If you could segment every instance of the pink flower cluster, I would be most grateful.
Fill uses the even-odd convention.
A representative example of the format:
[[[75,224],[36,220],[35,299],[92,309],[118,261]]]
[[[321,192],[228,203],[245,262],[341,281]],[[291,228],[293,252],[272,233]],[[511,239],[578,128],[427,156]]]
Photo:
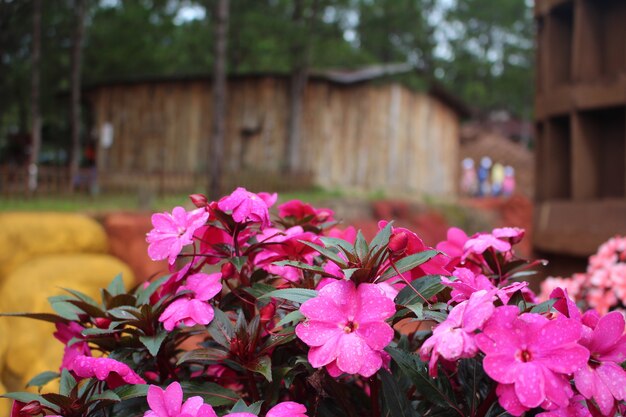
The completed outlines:
[[[592,255],[589,259],[587,271],[582,273],[573,274],[571,278],[552,277],[545,280],[542,286],[541,296],[545,300],[555,287],[563,287],[568,289],[568,293],[575,298],[583,301],[603,314],[614,308],[626,308],[626,237],[618,237],[610,239],[600,246],[596,254]]]
[[[148,390],[147,401],[151,409],[145,413],[143,417],[218,417],[212,406],[204,403],[202,397],[198,396],[194,396],[189,398],[183,403],[183,391],[179,382],[173,382],[164,390],[157,386],[151,385]],[[306,417],[306,409],[303,405],[293,402],[282,402],[273,407],[267,412],[266,417]],[[223,417],[258,417],[257,415],[246,412],[236,412],[227,414]]]

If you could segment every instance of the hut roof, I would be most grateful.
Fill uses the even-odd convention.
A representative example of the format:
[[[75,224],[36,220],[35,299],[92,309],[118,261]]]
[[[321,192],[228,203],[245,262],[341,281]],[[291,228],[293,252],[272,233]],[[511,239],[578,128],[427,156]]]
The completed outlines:
[[[312,70],[309,75],[310,80],[327,82],[340,85],[352,85],[377,80],[383,80],[394,81],[393,76],[407,75],[419,71],[412,65],[408,63],[388,63],[386,64],[377,64],[365,66],[354,69],[324,69]],[[204,81],[210,82],[213,78],[209,73],[197,74],[148,75],[114,78],[91,83],[84,86],[85,92],[107,86],[152,83]],[[456,111],[460,117],[467,117],[472,114],[470,108],[459,98],[447,90],[439,83],[435,81],[429,81],[427,89],[427,93],[437,98]],[[247,72],[229,74],[229,80],[257,78],[288,78],[290,74],[283,72]]]

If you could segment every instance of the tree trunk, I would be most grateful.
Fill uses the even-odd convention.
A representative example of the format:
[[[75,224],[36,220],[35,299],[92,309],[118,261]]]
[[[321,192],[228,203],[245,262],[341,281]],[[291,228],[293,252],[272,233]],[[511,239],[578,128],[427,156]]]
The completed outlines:
[[[310,50],[310,38],[313,25],[317,16],[318,0],[313,0],[313,8],[306,22],[304,16],[304,0],[295,0],[292,18],[295,27],[299,28],[299,33],[293,37],[291,48],[291,55],[293,60],[289,88],[289,115],[287,125],[287,140],[285,152],[285,158],[284,171],[288,173],[294,173],[300,165],[301,131],[301,124],[304,93],[308,79],[309,56]]]
[[[30,195],[36,191],[38,183],[38,162],[41,145],[41,125],[40,102],[40,66],[41,44],[41,24],[42,4],[41,0],[33,0],[33,33],[31,57],[31,130],[32,139],[29,157],[28,172],[28,191]]]
[[[213,16],[214,23],[214,46],[213,89],[212,130],[210,153],[209,184],[209,196],[212,200],[216,200],[221,194],[221,186],[223,169],[226,110],[227,100],[226,77],[227,47],[228,20],[229,18],[229,0],[216,0]]]
[[[70,191],[74,191],[78,179],[81,155],[80,137],[81,117],[81,77],[82,55],[82,46],[84,35],[85,5],[85,0],[75,0],[76,23],[73,37],[71,59],[71,101],[70,105],[71,113],[71,135],[72,147],[71,151],[69,187]]]

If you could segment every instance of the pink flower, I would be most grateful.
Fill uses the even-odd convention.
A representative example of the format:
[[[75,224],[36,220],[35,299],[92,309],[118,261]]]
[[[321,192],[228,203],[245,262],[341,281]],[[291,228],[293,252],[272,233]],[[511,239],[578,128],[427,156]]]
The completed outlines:
[[[81,355],[76,357],[68,369],[72,371],[79,377],[84,378],[90,378],[94,377],[102,381],[106,381],[110,388],[112,389],[125,384],[144,384],[145,380],[135,373],[128,365],[113,359],[102,357],[93,357]]]
[[[481,233],[473,236],[465,243],[463,259],[467,258],[471,254],[483,254],[487,249],[492,248],[499,252],[506,252],[511,250],[511,244],[507,241],[500,239],[491,234]]]
[[[552,321],[538,314],[528,313],[518,316],[520,310],[515,306],[504,306],[496,309],[494,313],[484,327],[482,333],[476,336],[478,347],[486,354],[483,364],[486,373],[493,379],[502,384],[512,385],[515,396],[522,406],[531,409],[547,401],[562,407],[566,406],[573,394],[568,381],[563,375],[574,373],[585,364],[589,356],[588,350],[577,343],[581,336],[582,326],[578,321],[560,316]],[[500,402],[507,411],[513,412],[510,408],[510,398],[505,396]]]
[[[266,417],[306,417],[306,407],[298,403],[288,401],[280,403],[273,407],[267,412]],[[245,412],[239,412],[227,414],[223,417],[259,417],[256,415],[251,413]]]
[[[356,229],[352,226],[349,226],[344,229],[341,229],[337,227],[333,227],[326,230],[324,234],[329,237],[333,237],[341,239],[346,241],[352,244],[355,242],[357,233]]]
[[[55,338],[65,345],[63,358],[60,369],[69,369],[69,367],[76,357],[84,355],[85,356],[91,356],[91,350],[86,340],[76,342],[68,346],[68,342],[74,338],[84,339],[82,332],[86,328],[75,322],[69,322],[68,324],[62,323],[56,323],[56,327],[57,331],[53,334]]]
[[[489,291],[496,288],[491,281],[484,275],[480,273],[476,274],[472,271],[470,269],[457,267],[453,273],[454,280],[444,276],[441,280],[443,284],[452,288],[451,297],[452,297],[451,302],[461,302],[469,299],[472,294],[480,290],[485,290]]]
[[[518,243],[522,240],[525,234],[525,230],[521,228],[513,227],[506,227],[502,228],[496,228],[492,230],[492,235],[497,238],[501,239],[508,240],[511,245]]]
[[[384,321],[395,313],[395,305],[376,284],[360,284],[357,289],[352,281],[341,280],[326,285],[319,291],[318,296],[303,303],[300,310],[307,320],[296,327],[296,335],[310,347],[308,358],[312,366],[316,368],[329,365],[336,365],[339,370],[351,374],[358,374],[368,377],[377,372],[383,364],[382,351],[393,338],[394,330]]]
[[[425,341],[420,350],[420,355],[424,361],[430,356],[429,367],[429,374],[434,377],[437,375],[437,363],[439,356],[452,361],[461,358],[469,358],[475,356],[478,350],[475,341],[475,332],[480,329],[493,313],[495,308],[493,302],[495,291],[480,290],[471,294],[470,298],[454,307],[450,312],[446,320],[439,324],[434,330],[432,336]]]
[[[301,226],[295,226],[283,231],[278,229],[270,228],[265,229],[261,234],[257,235],[257,241],[264,243],[263,250],[258,253],[254,259],[254,262],[268,272],[280,276],[288,281],[295,282],[300,280],[302,276],[302,270],[289,266],[281,266],[273,264],[276,262],[286,260],[300,261],[305,263],[312,264],[314,256],[318,253],[313,249],[299,241],[306,241],[321,244],[316,234],[309,232],[304,232]]]
[[[402,274],[404,278],[410,281],[426,275],[449,275],[449,273],[445,268],[448,262],[447,258],[444,255],[438,254],[426,262],[407,272]],[[405,228],[397,227],[393,227],[390,240],[396,235],[403,234],[403,241],[405,235],[407,240],[405,249],[395,257],[394,262],[403,257],[425,251],[431,249],[413,232]],[[381,230],[389,223],[386,221],[381,221],[377,224]],[[386,270],[390,265],[389,260],[379,269],[382,271]]]
[[[198,396],[191,397],[183,403],[183,392],[179,382],[173,382],[164,390],[157,386],[152,385],[148,388],[147,401],[151,409],[145,413],[143,417],[217,417],[217,415],[211,406],[204,403],[202,397]]]
[[[604,415],[608,415],[612,412],[616,400],[619,401],[626,400],[626,372],[619,365],[626,360],[626,336],[624,332],[625,323],[622,314],[618,312],[612,312],[600,318],[597,312],[590,310],[583,315],[582,320],[584,327],[583,336],[579,343],[590,351],[590,357],[588,363],[575,372],[574,377],[576,387],[583,396],[589,399],[593,398]]]
[[[198,209],[188,212],[182,207],[175,207],[171,214],[166,212],[162,213],[157,213],[152,215],[152,223],[154,227],[147,235],[147,241],[149,244],[148,253],[152,260],[160,260],[167,259],[170,264],[174,263],[183,246],[193,243],[194,231],[204,225],[208,218],[209,214],[203,209]]]
[[[583,397],[579,395],[575,395],[577,396],[572,397],[569,404],[565,407],[558,408],[553,410],[537,414],[537,417],[592,417],[591,413],[587,406]]]
[[[290,217],[298,221],[306,222],[317,225],[330,221],[334,221],[333,216],[334,214],[332,210],[324,208],[317,209],[310,205],[298,200],[291,200],[278,206],[280,217],[285,218]]]
[[[238,223],[243,223],[247,222],[260,223],[262,228],[270,226],[269,209],[267,202],[259,195],[249,192],[245,188],[239,187],[228,196],[221,198],[217,205],[220,210],[231,213],[233,220]]]
[[[172,331],[179,323],[189,327],[197,324],[206,325],[210,323],[214,316],[213,308],[206,302],[222,291],[221,278],[221,273],[214,273],[209,275],[204,273],[198,273],[188,277],[186,285],[180,287],[178,291],[190,290],[194,292],[192,297],[184,297],[174,300],[163,312],[159,318],[159,322],[163,322],[165,330]]]
[[[450,257],[450,259],[446,268],[448,271],[452,272],[457,265],[461,262],[461,258],[463,255],[463,247],[469,238],[463,230],[455,227],[450,227],[447,232],[447,240],[440,242],[436,245],[436,249],[441,252]]]

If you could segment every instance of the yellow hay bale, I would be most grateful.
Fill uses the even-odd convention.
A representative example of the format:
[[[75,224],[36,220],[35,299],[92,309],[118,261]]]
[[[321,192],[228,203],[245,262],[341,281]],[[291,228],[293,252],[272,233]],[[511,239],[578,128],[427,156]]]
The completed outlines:
[[[0,213],[0,277],[0,281],[17,267],[30,259],[43,255],[69,253],[105,253],[108,247],[106,234],[102,226],[92,218],[83,215],[59,213]]]

